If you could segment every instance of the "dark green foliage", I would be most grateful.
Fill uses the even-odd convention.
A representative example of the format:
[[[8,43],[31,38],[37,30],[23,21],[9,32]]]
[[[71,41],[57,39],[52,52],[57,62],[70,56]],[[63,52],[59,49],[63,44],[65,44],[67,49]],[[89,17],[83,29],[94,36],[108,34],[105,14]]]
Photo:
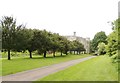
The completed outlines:
[[[39,54],[43,54],[44,57],[46,57],[47,51],[48,51],[52,52],[54,57],[55,57],[56,51],[62,52],[61,53],[61,57],[63,53],[68,54],[68,51],[77,51],[77,54],[80,54],[81,51],[85,51],[84,46],[78,41],[73,41],[73,42],[68,40],[64,37],[59,35],[60,34],[54,33],[52,33],[45,30],[31,29],[24,28],[26,27],[22,25],[17,26],[16,24],[16,20],[12,17],[8,17],[6,16],[1,20],[0,29],[0,36],[2,33],[2,40],[3,44],[2,45],[2,49],[3,51],[7,51],[8,53],[8,60],[10,60],[10,52],[11,50],[17,52],[23,52],[27,50],[29,51],[30,57],[31,59],[32,57],[32,52],[37,50]],[[1,34],[1,29],[3,30]],[[1,36],[0,38],[0,43],[1,41]],[[0,44],[1,46],[1,42]]]
[[[19,48],[21,47],[21,43],[24,41],[22,41],[24,37],[22,37],[23,35],[21,31],[22,29],[23,31],[24,26],[22,25],[17,26],[16,24],[16,20],[14,19],[12,18],[14,17],[10,17],[4,16],[2,20],[1,21],[0,25],[2,28],[2,48],[3,50],[7,50],[8,52],[8,60],[10,60],[10,50],[19,50],[19,51],[23,48]]]
[[[102,42],[106,44],[107,44],[107,39],[106,41],[107,36],[106,36],[105,32],[101,31],[101,32],[96,33],[91,43],[91,51],[95,52],[96,51],[98,50],[97,45],[98,47],[98,44]]]
[[[46,31],[47,30],[42,30],[44,31],[39,31],[35,34],[37,35],[33,35],[35,36],[34,40],[36,41],[36,45],[38,46],[36,46],[38,50],[38,52],[42,54],[43,53],[44,53],[44,57],[46,57],[46,51],[49,51],[51,44],[50,36],[53,35],[51,33]]]
[[[50,48],[53,52],[53,56],[55,57],[55,53],[59,48],[59,34],[53,33],[50,37],[51,42],[50,40],[51,44]]]
[[[120,61],[120,18],[118,18],[116,26],[117,24],[118,26],[117,25],[118,34],[118,36],[117,34],[118,38],[118,58]]]
[[[118,59],[116,58],[120,59],[119,52],[118,52],[120,49],[120,39],[119,41],[120,35],[120,31],[119,33],[120,29],[119,31],[120,27],[120,18],[119,18],[113,22],[113,32],[109,34],[109,35],[107,39],[108,42],[107,47],[106,49],[109,56],[112,56],[113,59]]]
[[[66,38],[62,36],[59,36],[58,40],[59,42],[59,49],[57,49],[61,52],[61,56],[62,56],[62,52],[63,53],[65,48],[65,44]]]
[[[32,52],[36,50],[35,44],[36,45],[34,38],[33,40],[34,33],[38,30],[26,29],[25,28],[25,32],[24,37],[26,38],[25,41],[27,41],[23,43],[26,45],[23,47],[27,48],[25,49],[29,51],[30,57],[31,59],[32,57]]]
[[[76,40],[73,41],[73,46],[72,50],[75,51],[77,51],[77,54],[80,54],[81,51],[85,51],[84,45],[78,41]],[[75,53],[75,52],[74,51],[74,53]]]

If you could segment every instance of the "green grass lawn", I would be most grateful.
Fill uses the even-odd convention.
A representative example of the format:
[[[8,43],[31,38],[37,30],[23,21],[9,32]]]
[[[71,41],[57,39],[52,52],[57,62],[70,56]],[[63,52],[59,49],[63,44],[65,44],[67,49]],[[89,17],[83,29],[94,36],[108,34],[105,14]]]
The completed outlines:
[[[25,57],[21,57],[17,58],[18,57],[14,57],[10,60],[7,60],[7,58],[2,58],[4,59],[0,60],[0,63],[2,60],[2,75],[6,75],[15,73],[23,71],[32,69],[44,66],[46,66],[58,63],[67,61],[71,60],[85,57],[89,56],[91,55],[85,54],[86,55],[80,54],[82,55],[67,55],[54,57],[50,57],[44,58],[40,56],[33,56],[32,60],[31,58],[30,60],[29,56]]]
[[[118,77],[119,83],[120,83],[120,60],[118,63],[118,70],[119,72]]]
[[[39,81],[117,81],[118,79],[118,74],[116,66],[117,68],[117,64],[111,62],[111,59],[107,56],[98,56],[98,57],[85,61],[73,66],[66,69],[53,74],[47,76],[43,78],[38,80]]]
[[[0,77],[2,74],[2,60],[0,60]]]

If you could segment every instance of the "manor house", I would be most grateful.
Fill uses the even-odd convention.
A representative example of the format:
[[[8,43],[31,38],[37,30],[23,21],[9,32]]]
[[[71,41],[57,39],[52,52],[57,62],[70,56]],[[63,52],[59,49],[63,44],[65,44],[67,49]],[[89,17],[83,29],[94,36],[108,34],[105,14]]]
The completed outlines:
[[[90,53],[90,38],[84,38],[77,36],[76,37],[76,32],[74,32],[74,35],[70,36],[65,36],[68,40],[72,41],[77,40],[83,44],[85,49],[86,49],[86,53]]]

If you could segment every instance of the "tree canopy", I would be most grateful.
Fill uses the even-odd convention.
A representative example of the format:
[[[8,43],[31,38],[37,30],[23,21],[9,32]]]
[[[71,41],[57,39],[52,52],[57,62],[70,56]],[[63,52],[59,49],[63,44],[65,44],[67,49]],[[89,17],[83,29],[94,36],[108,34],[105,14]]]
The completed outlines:
[[[54,33],[46,31],[47,30],[31,29],[27,29],[26,26],[25,26],[21,24],[22,25],[17,25],[16,23],[16,19],[15,19],[12,17],[10,17],[4,16],[1,21],[0,25],[3,31],[2,32],[2,42],[3,42],[2,46],[2,50],[4,51],[8,51],[8,60],[10,60],[10,51],[24,52],[24,51],[28,50],[29,54],[30,54],[30,58],[32,58],[32,52],[34,51],[38,51],[39,54],[43,54],[44,57],[46,57],[47,50],[48,51],[52,51],[54,58],[55,56],[56,51],[60,51],[61,53],[61,57],[62,55],[62,53],[68,54],[68,51],[72,50],[73,51],[77,51],[77,53],[80,53],[81,51],[85,51],[84,46],[78,41],[70,41],[66,39],[68,38],[59,35],[58,33]]]
[[[98,54],[101,55],[102,55],[106,53],[106,47],[105,43],[101,42],[100,44],[99,42],[97,49],[98,47]]]
[[[107,41],[106,39],[107,39],[106,33],[105,35],[105,32],[101,31],[101,32],[96,33],[92,41],[91,42],[91,50],[94,52],[98,50],[97,46],[98,46],[99,43],[104,42],[106,45]]]
[[[1,21],[0,25],[2,28],[2,47],[3,49],[8,51],[8,60],[10,60],[10,50],[19,50],[19,52],[22,48],[21,46],[21,42],[23,42],[24,38],[23,40],[24,36],[23,38],[23,33],[22,32],[24,31],[21,31],[25,28],[24,27],[23,25],[18,25],[17,27],[16,22],[16,20],[12,17],[10,17],[4,16]]]
[[[114,21],[113,23],[113,29],[112,30],[113,30],[112,33],[109,34],[107,40],[108,41],[108,44],[107,44],[107,49],[106,49],[109,56],[113,56],[117,58],[117,57],[120,58],[118,54],[118,52],[120,50],[120,33],[119,32],[120,32],[120,18],[117,19],[117,20]],[[114,55],[115,55],[115,56]]]

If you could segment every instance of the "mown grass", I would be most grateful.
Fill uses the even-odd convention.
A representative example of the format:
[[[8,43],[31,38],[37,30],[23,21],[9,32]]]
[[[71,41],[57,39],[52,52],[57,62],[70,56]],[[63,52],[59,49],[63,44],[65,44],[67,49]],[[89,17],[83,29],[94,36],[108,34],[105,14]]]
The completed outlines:
[[[58,55],[55,57],[50,57],[50,56],[46,58],[44,58],[39,56],[35,56],[31,59],[28,57],[22,57],[16,58],[18,57],[13,57],[11,60],[7,60],[7,58],[3,58],[2,61],[2,75],[14,74],[15,73],[23,71],[32,69],[36,68],[50,65],[55,64],[62,62],[63,62],[79,58],[81,58],[86,57],[91,55],[85,54],[84,55],[82,54],[80,55],[70,55],[58,56]]]
[[[120,60],[118,63],[118,73],[119,71],[118,76],[119,83],[120,83]]]
[[[1,50],[0,52],[0,77],[2,74],[2,57],[1,59],[2,55]]]
[[[0,60],[0,77],[2,74],[2,60]]]
[[[53,74],[47,76],[43,78],[38,80],[38,82],[41,81],[118,81],[118,76],[117,67],[116,69],[117,65],[116,63],[112,63],[111,59],[107,56],[98,56],[98,57],[85,61],[71,67],[66,69]]]

